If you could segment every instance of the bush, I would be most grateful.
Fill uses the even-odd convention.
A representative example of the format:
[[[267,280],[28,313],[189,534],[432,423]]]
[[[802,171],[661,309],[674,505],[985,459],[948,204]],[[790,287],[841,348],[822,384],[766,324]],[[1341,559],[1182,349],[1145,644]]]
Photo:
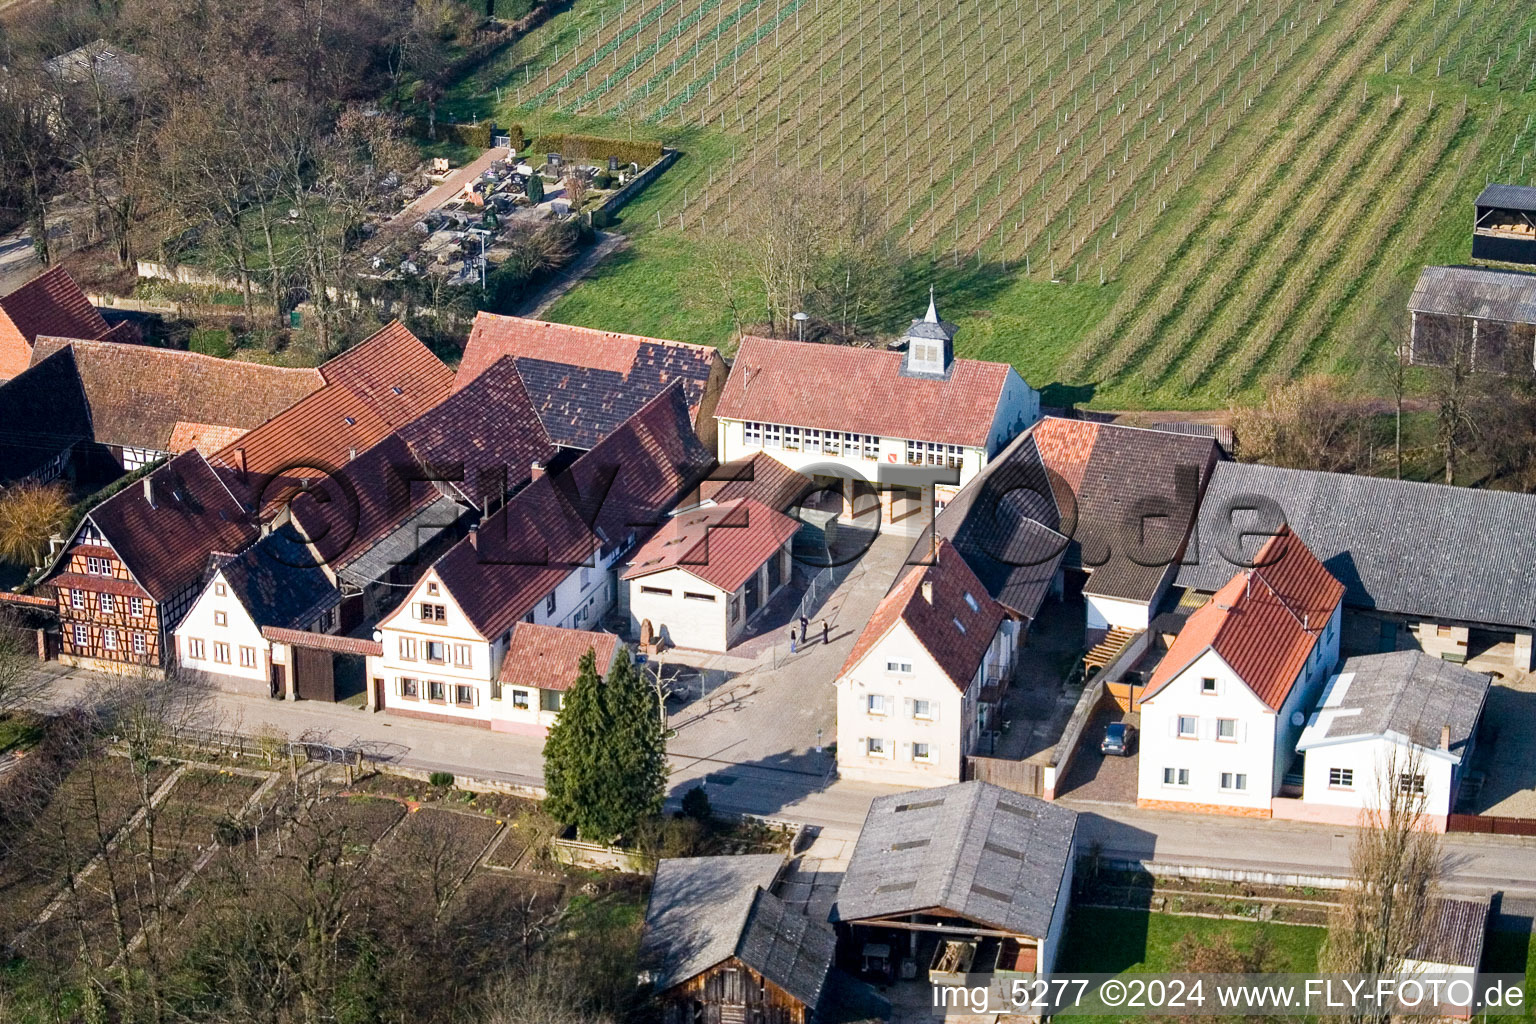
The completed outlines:
[[[232,352],[231,338],[229,330],[224,328],[196,328],[191,333],[188,346],[191,352],[222,358],[228,358]]]
[[[637,163],[643,168],[657,161],[662,156],[662,147],[659,142],[643,140],[631,141],[611,139],[595,136],[564,133],[553,133],[540,136],[534,140],[533,151],[539,154],[558,153],[568,160],[606,161],[610,156],[615,157],[622,163]]]
[[[482,150],[490,148],[494,125],[489,120],[473,124],[458,124],[439,121],[435,126],[437,141],[445,141]],[[428,138],[428,123],[425,117],[417,117],[410,122],[409,128],[412,135],[422,139]],[[514,126],[514,147],[521,132],[521,127]]]
[[[20,565],[31,565],[40,562],[48,553],[50,536],[56,531],[63,532],[71,511],[67,493],[61,483],[40,484],[30,480],[15,484],[0,493],[0,559]]]
[[[681,803],[682,812],[685,817],[702,822],[706,822],[712,819],[713,815],[711,805],[705,789],[702,785],[697,785],[686,792],[683,797]]]
[[[606,190],[613,187],[614,179],[613,175],[605,169],[602,169],[594,176],[593,183],[594,188]]]
[[[544,186],[542,177],[540,173],[536,172],[529,176],[526,186],[526,193],[529,201],[535,205],[543,201],[544,195]]]
[[[437,771],[430,774],[428,780],[430,785],[440,788],[448,787],[453,785],[456,777],[451,773],[447,772]]]

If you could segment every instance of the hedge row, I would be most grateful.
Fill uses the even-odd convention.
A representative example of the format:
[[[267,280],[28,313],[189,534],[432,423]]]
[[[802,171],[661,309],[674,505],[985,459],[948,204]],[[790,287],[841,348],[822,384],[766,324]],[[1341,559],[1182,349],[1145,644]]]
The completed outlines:
[[[536,155],[556,153],[569,160],[605,161],[609,157],[615,157],[622,163],[635,163],[644,168],[659,159],[663,153],[660,143],[652,141],[627,141],[580,134],[554,133],[540,136],[533,141],[532,153]]]
[[[514,148],[521,149],[525,138],[521,125],[514,124],[505,130],[497,130],[489,120],[473,124],[447,123],[439,121],[436,126],[438,140],[453,142],[480,150],[489,149],[494,135],[508,135]],[[424,140],[429,136],[426,118],[418,117],[411,120],[410,131],[415,136]]]

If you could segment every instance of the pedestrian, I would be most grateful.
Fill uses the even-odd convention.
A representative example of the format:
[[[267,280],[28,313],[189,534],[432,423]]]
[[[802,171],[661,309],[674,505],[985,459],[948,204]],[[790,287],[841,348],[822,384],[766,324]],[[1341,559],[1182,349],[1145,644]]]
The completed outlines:
[[[809,621],[807,617],[802,614],[799,621],[800,625],[800,635],[802,642],[807,642],[809,634],[808,631]]]
[[[829,641],[829,621],[825,619],[823,620],[821,641],[825,646]]]
[[[796,630],[792,625],[789,631],[790,654],[796,653]]]

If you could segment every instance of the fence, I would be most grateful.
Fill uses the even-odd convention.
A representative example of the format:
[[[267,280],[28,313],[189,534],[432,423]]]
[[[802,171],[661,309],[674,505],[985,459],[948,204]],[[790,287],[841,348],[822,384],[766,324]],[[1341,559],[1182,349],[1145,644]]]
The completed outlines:
[[[1042,795],[1044,787],[1044,766],[1027,761],[979,756],[967,756],[964,760],[964,773],[967,781],[985,781],[1020,794],[1038,797]]]
[[[1488,816],[1484,815],[1450,814],[1447,818],[1446,831],[1483,834],[1519,836],[1536,836],[1536,819]]]

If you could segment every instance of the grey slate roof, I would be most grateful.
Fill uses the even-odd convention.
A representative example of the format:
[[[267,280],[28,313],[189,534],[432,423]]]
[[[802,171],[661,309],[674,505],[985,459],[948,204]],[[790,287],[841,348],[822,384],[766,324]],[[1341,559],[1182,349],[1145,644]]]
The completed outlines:
[[[73,349],[64,348],[0,385],[0,484],[26,477],[38,471],[78,443],[92,440],[92,427],[89,407],[76,370]]]
[[[1427,963],[1476,968],[1480,967],[1487,928],[1490,903],[1489,899],[1439,898],[1431,903],[1429,927],[1426,934],[1415,947],[1409,958]]]
[[[817,923],[826,935],[785,920],[782,903],[767,893],[784,861],[779,854],[663,859],[658,864],[647,910],[641,959],[654,973],[656,991],[662,992],[695,976],[735,955],[793,995],[820,986],[831,963],[830,927]],[[825,944],[826,963],[815,966]]]
[[[1300,749],[1341,739],[1396,734],[1426,748],[1439,747],[1442,726],[1450,727],[1450,752],[1460,755],[1474,735],[1490,683],[1490,677],[1417,650],[1354,656],[1343,662],[1323,693],[1319,706],[1342,708],[1347,713],[1339,714],[1322,710],[1313,717],[1317,727],[1303,732]]]
[[[467,510],[450,497],[442,496],[417,509],[365,550],[348,556],[347,560],[334,562],[333,568],[341,579],[360,587],[387,577],[391,569],[398,565],[414,565],[419,552],[445,531],[454,527]]]
[[[1408,309],[1417,312],[1462,316],[1517,323],[1536,323],[1536,275],[1507,271],[1468,267],[1426,266],[1422,271],[1408,302]]]
[[[907,563],[924,564],[935,549],[933,534],[951,541],[992,597],[1012,613],[1031,619],[1035,616],[1068,549],[1068,539],[1058,531],[1061,523],[1047,474],[1033,439],[1025,434],[992,461],[940,511],[916,542]]]
[[[295,550],[284,533],[274,532],[219,567],[232,592],[257,625],[303,630],[324,612],[340,603],[341,594],[307,551]]]
[[[1212,593],[1246,566],[1265,536],[1238,537],[1240,531],[1268,532],[1286,521],[1346,589],[1345,605],[1396,614],[1524,629],[1536,626],[1536,495],[1227,462],[1217,464],[1200,510],[1198,544],[1192,541],[1176,581],[1182,587]]]
[[[1475,205],[1479,207],[1497,207],[1528,211],[1536,211],[1536,187],[1496,184],[1489,184],[1475,200]]]
[[[976,781],[876,798],[871,806],[842,881],[832,913],[833,921],[853,922],[940,907],[983,926],[1037,938],[1047,936],[1063,878],[1073,852],[1077,813],[1064,807]]]

